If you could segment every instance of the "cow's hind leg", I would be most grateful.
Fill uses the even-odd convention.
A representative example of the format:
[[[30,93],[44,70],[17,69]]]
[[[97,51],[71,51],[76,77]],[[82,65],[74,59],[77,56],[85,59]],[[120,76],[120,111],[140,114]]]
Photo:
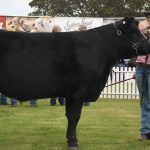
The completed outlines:
[[[68,144],[69,150],[77,150],[77,142],[76,129],[78,122],[80,118],[81,110],[82,110],[83,102],[80,100],[70,99],[66,99],[66,116],[68,120],[68,124],[66,136]]]

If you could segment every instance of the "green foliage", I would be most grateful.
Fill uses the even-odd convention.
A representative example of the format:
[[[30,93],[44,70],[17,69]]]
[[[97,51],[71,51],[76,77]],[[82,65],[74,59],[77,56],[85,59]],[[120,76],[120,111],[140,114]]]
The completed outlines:
[[[78,125],[78,129],[79,149],[82,150],[150,150],[150,141],[139,141],[138,139],[140,132],[139,133],[140,125],[140,105],[139,100],[99,100],[95,103],[91,103],[90,107],[83,107],[82,115],[80,121]],[[49,99],[47,100],[38,100],[38,107],[34,108],[29,106],[29,102],[23,104],[22,108],[19,104],[16,108],[9,106],[0,106],[0,145],[0,150],[62,150],[66,150],[67,146],[65,140],[65,134],[67,121],[65,115],[65,110],[64,106],[58,105],[54,107],[49,106]]]
[[[33,0],[28,4],[32,7],[36,9],[28,15],[40,15],[47,16],[45,15],[54,16],[67,16],[94,17],[112,17],[135,16],[143,16],[143,11],[149,11],[150,9],[150,0],[79,0],[81,1],[73,0]]]

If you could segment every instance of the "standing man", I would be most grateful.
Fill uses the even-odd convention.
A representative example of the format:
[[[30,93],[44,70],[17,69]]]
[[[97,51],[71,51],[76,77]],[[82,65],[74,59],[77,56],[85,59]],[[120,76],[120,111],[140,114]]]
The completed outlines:
[[[141,135],[141,140],[150,140],[150,54],[149,54],[145,56],[138,56],[136,62],[136,81],[137,85],[141,100]],[[140,31],[144,34],[146,38],[149,38],[150,32],[150,11],[149,13],[145,13],[146,20],[140,21],[139,23],[139,27]]]

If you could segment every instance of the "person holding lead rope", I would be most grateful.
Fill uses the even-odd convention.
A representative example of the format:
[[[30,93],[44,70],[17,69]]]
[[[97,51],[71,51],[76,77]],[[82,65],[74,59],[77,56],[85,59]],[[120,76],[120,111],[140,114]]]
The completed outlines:
[[[150,54],[149,54],[145,56],[138,56],[136,60],[136,72],[135,74],[136,82],[138,89],[141,100],[141,130],[140,128],[141,135],[140,140],[150,140]],[[139,26],[140,31],[148,38],[149,38],[150,30],[150,12],[145,12],[144,15],[145,13],[146,20],[140,21],[138,26]]]

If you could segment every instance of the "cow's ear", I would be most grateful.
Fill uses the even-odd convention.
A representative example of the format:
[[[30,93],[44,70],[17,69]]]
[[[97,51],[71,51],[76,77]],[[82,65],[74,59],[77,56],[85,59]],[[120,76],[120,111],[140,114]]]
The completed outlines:
[[[132,24],[134,24],[135,19],[132,17],[126,17],[124,18],[120,21],[119,21],[117,25],[118,29],[120,29],[124,34],[127,33],[130,28],[131,28]]]
[[[132,24],[135,20],[135,18],[133,17],[125,17],[122,21],[123,26],[124,25],[128,25]]]
[[[124,24],[125,25],[126,23],[126,29],[128,30],[125,30],[131,33],[135,32],[139,30],[138,27],[139,21],[137,20],[133,17],[127,17],[123,19],[122,24]]]

